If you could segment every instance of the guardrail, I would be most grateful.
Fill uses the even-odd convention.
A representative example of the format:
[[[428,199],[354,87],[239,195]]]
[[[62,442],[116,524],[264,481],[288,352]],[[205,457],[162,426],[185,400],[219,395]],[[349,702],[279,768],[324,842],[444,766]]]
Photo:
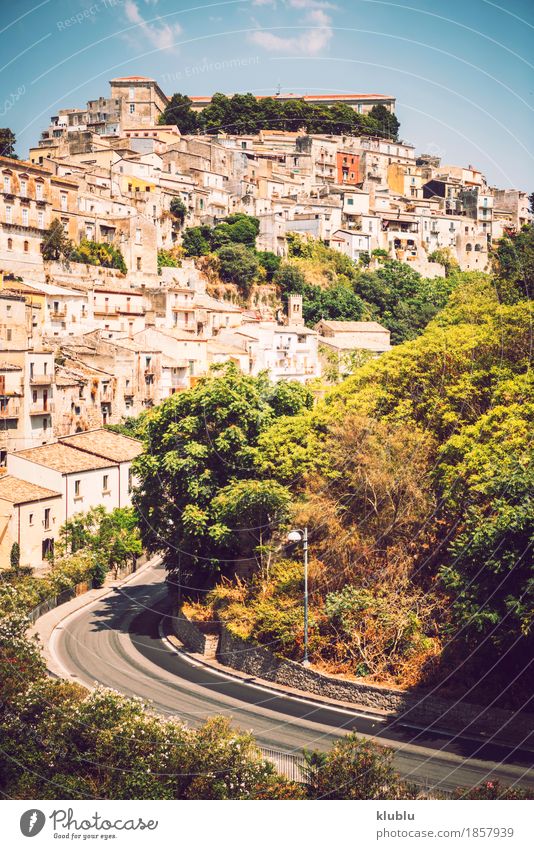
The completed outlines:
[[[295,754],[268,747],[260,747],[261,755],[273,764],[279,774],[290,780],[301,783],[303,782],[303,769],[305,761],[302,755]]]

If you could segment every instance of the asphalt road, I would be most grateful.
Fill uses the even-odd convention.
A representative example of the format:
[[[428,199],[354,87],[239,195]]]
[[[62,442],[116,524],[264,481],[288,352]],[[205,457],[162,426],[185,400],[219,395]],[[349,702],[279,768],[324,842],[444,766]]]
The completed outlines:
[[[387,721],[382,717],[343,710],[281,695],[260,687],[227,678],[202,666],[194,665],[160,637],[160,625],[169,615],[170,607],[161,566],[146,570],[127,585],[67,618],[54,632],[51,648],[64,669],[81,682],[90,685],[97,683],[149,700],[157,711],[178,716],[194,726],[213,715],[228,715],[236,727],[253,732],[260,745],[296,753],[305,748],[326,749],[337,737],[350,730],[381,738],[395,747],[397,768],[407,777],[444,790],[476,784],[488,779],[534,786],[533,753],[446,734]]]

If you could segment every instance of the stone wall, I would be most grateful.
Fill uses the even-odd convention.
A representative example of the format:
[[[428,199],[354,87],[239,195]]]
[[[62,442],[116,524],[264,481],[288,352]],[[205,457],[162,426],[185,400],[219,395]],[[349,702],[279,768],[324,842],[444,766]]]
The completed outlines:
[[[206,640],[205,636],[195,624],[189,620],[180,609],[173,618],[173,628],[176,635],[189,650],[204,655],[206,646]]]
[[[276,657],[267,649],[259,647],[235,637],[222,628],[217,658],[224,665],[257,677],[283,685],[327,698],[355,704],[392,713],[397,721],[454,732],[477,736],[483,733],[487,738],[496,733],[495,742],[523,744],[534,725],[534,717],[531,713],[515,716],[512,711],[443,699],[424,691],[410,693],[329,676],[292,661]]]

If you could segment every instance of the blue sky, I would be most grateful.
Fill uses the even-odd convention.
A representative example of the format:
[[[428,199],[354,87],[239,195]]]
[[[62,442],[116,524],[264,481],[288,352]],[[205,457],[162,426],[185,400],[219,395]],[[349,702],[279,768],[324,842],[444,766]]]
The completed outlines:
[[[0,126],[9,126],[18,134],[18,154],[24,157],[58,107],[84,105],[87,99],[108,95],[108,79],[131,74],[154,76],[167,93],[210,94],[214,91],[272,93],[277,89],[302,93],[333,93],[373,92],[395,95],[402,137],[415,144],[418,151],[439,154],[444,162],[479,166],[493,185],[534,190],[534,6],[530,0],[409,0],[405,3],[376,0],[230,0],[221,3],[188,0],[20,0],[15,4],[2,3]]]

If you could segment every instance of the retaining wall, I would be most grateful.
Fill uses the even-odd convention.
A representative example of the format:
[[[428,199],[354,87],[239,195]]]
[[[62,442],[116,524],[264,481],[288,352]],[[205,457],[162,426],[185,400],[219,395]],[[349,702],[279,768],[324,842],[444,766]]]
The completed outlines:
[[[422,690],[406,692],[327,675],[290,660],[278,657],[267,649],[239,639],[222,626],[217,655],[221,664],[255,677],[326,698],[388,712],[394,720],[447,731],[490,738],[495,734],[495,742],[524,746],[534,727],[534,715],[523,713],[516,715],[512,711],[443,698]],[[203,654],[205,650],[205,638],[197,626],[180,611],[174,621],[176,634],[190,650]],[[489,694],[488,702],[498,694]],[[531,744],[534,749],[534,742],[531,735]]]

